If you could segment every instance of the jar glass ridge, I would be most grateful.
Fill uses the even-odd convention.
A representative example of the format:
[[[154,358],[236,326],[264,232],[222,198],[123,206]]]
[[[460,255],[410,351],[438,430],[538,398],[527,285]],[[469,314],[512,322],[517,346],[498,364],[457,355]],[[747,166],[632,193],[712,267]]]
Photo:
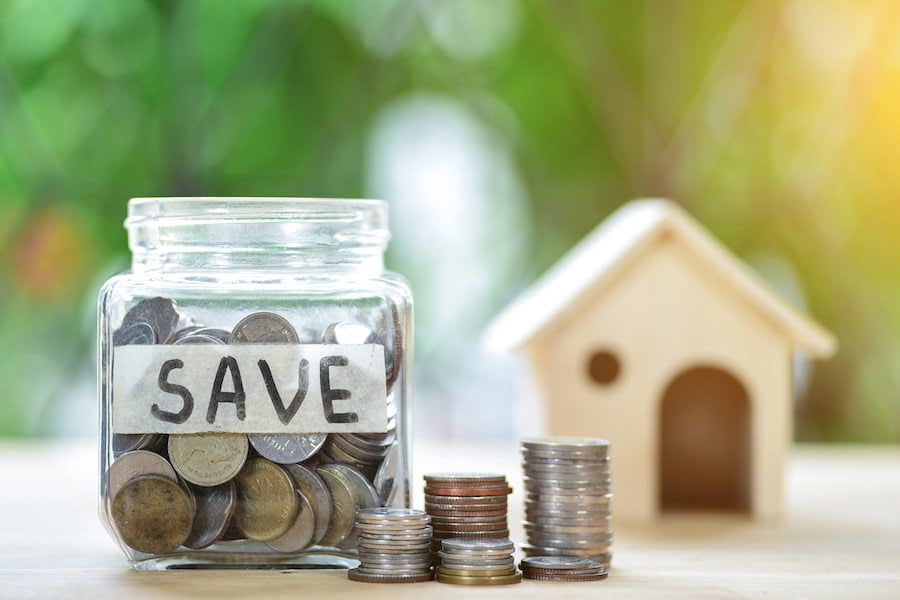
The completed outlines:
[[[373,504],[409,506],[410,407],[412,352],[412,296],[404,278],[384,269],[383,257],[389,238],[386,204],[373,200],[262,198],[143,198],[130,201],[126,225],[132,257],[132,269],[105,282],[98,299],[98,383],[100,406],[100,517],[134,568],[153,569],[195,565],[354,566],[356,532],[324,520],[328,507],[318,507],[309,486],[324,487],[345,511],[348,496],[357,508]],[[227,441],[248,439],[238,474],[226,480],[197,481],[189,465],[178,463],[182,444],[197,444],[205,436]],[[192,531],[186,542],[175,547],[186,525],[176,532],[161,527],[153,537],[153,504],[166,490],[182,501],[181,511],[192,514],[192,529],[213,520],[207,532]],[[287,517],[265,514],[264,503],[254,502],[250,468],[295,493],[285,499]],[[128,530],[142,518],[150,534]],[[202,512],[217,502],[225,507],[213,515]],[[263,523],[280,539],[265,539]],[[204,448],[225,453],[225,443]],[[217,363],[223,380],[210,377]],[[305,543],[314,519],[316,532]],[[349,414],[359,422],[340,423]]]

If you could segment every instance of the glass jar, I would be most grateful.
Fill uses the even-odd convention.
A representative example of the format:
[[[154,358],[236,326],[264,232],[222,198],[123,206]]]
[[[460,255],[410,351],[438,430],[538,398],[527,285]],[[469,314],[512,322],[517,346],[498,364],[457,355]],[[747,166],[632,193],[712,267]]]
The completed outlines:
[[[384,269],[383,256],[389,237],[386,205],[381,201],[332,199],[144,198],[130,200],[126,225],[133,259],[130,271],[107,280],[98,297],[98,382],[100,406],[100,516],[134,569],[158,569],[209,565],[354,567],[358,534],[352,519],[358,507],[409,506],[412,297],[404,278]]]

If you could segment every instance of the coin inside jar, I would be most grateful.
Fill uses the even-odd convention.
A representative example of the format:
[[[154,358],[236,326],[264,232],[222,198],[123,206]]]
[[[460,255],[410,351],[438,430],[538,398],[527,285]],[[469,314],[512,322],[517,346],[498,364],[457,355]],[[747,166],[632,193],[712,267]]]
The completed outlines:
[[[189,490],[193,495],[195,503],[194,521],[190,536],[184,543],[186,547],[200,549],[210,546],[221,538],[228,529],[236,507],[236,490],[233,480],[221,485],[212,487],[195,486],[191,488],[189,483]]]
[[[310,499],[298,490],[299,508],[294,522],[282,536],[268,542],[267,545],[277,551],[286,553],[297,552],[313,544],[316,526],[316,516]]]
[[[254,449],[263,457],[280,464],[292,464],[301,462],[308,459],[320,450],[329,434],[323,433],[306,433],[302,434],[250,434],[249,441]]]
[[[168,552],[174,550],[183,544],[190,534],[193,520],[193,505],[187,493],[177,483],[166,477],[157,475],[144,475],[133,478],[122,487],[113,499],[111,506],[111,515],[116,528],[124,543],[135,550],[151,554]]]
[[[234,517],[236,527],[246,538],[258,541],[268,542],[284,535],[295,521],[299,506],[299,502],[291,476],[279,466],[263,458],[249,459],[235,478],[237,493],[237,505]]]
[[[289,321],[277,314],[270,312],[257,312],[244,317],[233,329],[229,342],[233,344],[299,344],[299,336]]]
[[[188,482],[202,486],[216,486],[231,480],[243,468],[248,452],[248,443],[246,435],[226,433],[200,433],[196,434],[171,434],[168,439],[168,450],[173,468]]]
[[[320,544],[330,546],[354,547],[358,538],[358,530],[355,524],[356,511],[361,508],[373,508],[379,506],[380,500],[376,491],[362,473],[347,465],[337,464],[320,465],[317,472],[328,486],[333,498],[332,517],[327,531]]]
[[[331,518],[332,508],[332,496],[326,483],[312,470],[303,465],[293,464],[282,466],[293,478],[296,488],[310,501],[315,517],[315,524],[312,544],[318,544],[328,529]]]
[[[177,483],[177,475],[171,465],[161,456],[153,452],[141,450],[124,453],[116,459],[109,467],[106,478],[107,494],[109,498],[114,498],[126,482],[137,476],[153,474],[163,476]]]

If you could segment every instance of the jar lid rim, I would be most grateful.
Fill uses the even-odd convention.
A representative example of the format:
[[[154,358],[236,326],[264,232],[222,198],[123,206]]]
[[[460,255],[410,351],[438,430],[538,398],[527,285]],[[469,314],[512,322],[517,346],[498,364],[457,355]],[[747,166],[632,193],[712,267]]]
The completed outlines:
[[[126,228],[161,219],[212,220],[221,219],[228,220],[244,218],[267,220],[289,220],[293,218],[304,220],[351,221],[368,221],[372,224],[384,224],[388,204],[383,200],[371,199],[293,197],[138,197],[130,199],[128,205],[128,216],[125,222]]]

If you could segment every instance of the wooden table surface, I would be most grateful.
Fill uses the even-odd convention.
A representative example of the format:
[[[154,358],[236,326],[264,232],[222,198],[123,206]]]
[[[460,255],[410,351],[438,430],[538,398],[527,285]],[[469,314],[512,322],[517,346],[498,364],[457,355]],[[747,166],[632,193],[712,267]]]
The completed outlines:
[[[267,572],[253,571],[196,571],[134,572],[128,569],[119,551],[98,522],[96,506],[96,455],[91,444],[40,444],[0,442],[0,598],[111,598],[133,600],[145,598],[319,598],[323,597],[402,598],[525,597],[599,597],[634,598],[657,597],[714,598],[752,597],[781,598],[900,598],[900,447],[798,446],[788,469],[788,514],[781,523],[758,524],[733,516],[694,516],[668,517],[652,527],[628,528],[617,523],[613,567],[606,582],[555,584],[528,581],[512,586],[465,588],[437,583],[378,585],[349,582],[342,571]],[[419,444],[415,469],[418,482],[423,471],[452,470],[504,471],[517,489],[510,503],[512,538],[522,542],[520,480],[517,455],[514,446],[443,445],[439,447]],[[421,489],[414,502],[421,507]]]

